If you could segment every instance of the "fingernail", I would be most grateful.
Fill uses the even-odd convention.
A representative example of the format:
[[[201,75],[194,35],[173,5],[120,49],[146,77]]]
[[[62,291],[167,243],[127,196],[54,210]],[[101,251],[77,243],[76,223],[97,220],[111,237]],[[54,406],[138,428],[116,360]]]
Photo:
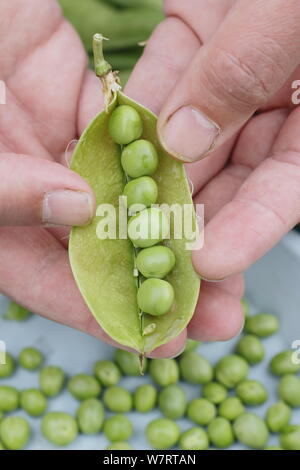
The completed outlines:
[[[188,162],[193,162],[198,160],[205,156],[214,146],[220,132],[219,126],[208,118],[199,110],[190,106],[184,106],[174,113],[159,131],[161,142],[164,148],[170,153],[174,154],[179,159]]]
[[[222,282],[228,279],[228,277],[227,277],[220,279],[210,279],[203,277],[200,273],[199,275],[201,278],[203,280],[210,283],[217,283]]]
[[[71,226],[75,225],[86,225],[92,217],[94,210],[92,197],[88,193],[84,192],[69,190],[56,190],[46,193],[43,200],[42,217],[44,224],[63,225]]]

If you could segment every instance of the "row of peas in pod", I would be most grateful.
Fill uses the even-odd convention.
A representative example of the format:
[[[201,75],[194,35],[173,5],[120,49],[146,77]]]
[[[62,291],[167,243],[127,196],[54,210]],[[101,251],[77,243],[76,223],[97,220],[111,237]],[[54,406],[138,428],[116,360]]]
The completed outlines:
[[[140,115],[133,107],[126,105],[120,105],[112,113],[109,123],[109,133],[113,140],[122,147],[121,164],[126,175],[127,183],[124,188],[123,194],[127,199],[127,205],[129,209],[128,235],[134,246],[136,255],[135,266],[145,279],[139,287],[137,295],[137,302],[140,310],[151,315],[164,315],[171,309],[174,299],[174,290],[171,284],[163,279],[175,267],[175,255],[171,249],[159,244],[169,235],[169,221],[164,212],[159,207],[150,207],[157,202],[158,194],[158,188],[156,182],[150,175],[154,174],[159,164],[159,160],[156,148],[150,141],[141,138],[143,131],[143,124]]]

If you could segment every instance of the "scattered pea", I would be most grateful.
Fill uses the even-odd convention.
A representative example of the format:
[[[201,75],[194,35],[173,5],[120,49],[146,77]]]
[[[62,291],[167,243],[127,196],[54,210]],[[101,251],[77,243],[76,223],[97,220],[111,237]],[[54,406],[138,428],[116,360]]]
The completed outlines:
[[[42,432],[45,438],[52,443],[58,446],[66,446],[73,442],[76,438],[78,434],[78,428],[76,420],[70,415],[66,413],[62,412],[51,412],[42,417],[41,428]]]
[[[155,406],[157,398],[157,391],[155,387],[149,384],[146,384],[139,386],[136,390],[134,394],[134,406],[137,411],[141,413],[145,413],[151,411]]]
[[[208,434],[210,442],[214,445],[219,448],[226,448],[232,445],[234,441],[234,436],[232,427],[229,421],[222,417],[217,417],[209,423],[208,428]]]
[[[263,345],[261,341],[256,336],[248,334],[242,337],[237,344],[236,348],[236,352],[245,359],[251,364],[255,364],[260,362],[264,359],[265,355],[265,350]]]
[[[242,299],[241,302],[243,310],[243,313],[245,318],[249,316],[249,313],[250,309],[248,301],[246,299]]]
[[[293,361],[293,357],[294,351],[290,350],[285,350],[287,351],[283,351],[278,354],[274,356],[270,363],[270,368],[272,373],[278,376],[297,373],[300,369],[300,362],[298,365],[297,363]]]
[[[245,328],[245,332],[261,337],[266,337],[271,335],[277,332],[279,328],[279,323],[278,318],[274,315],[265,313],[261,313],[249,317],[246,319]]]
[[[249,367],[247,363],[244,359],[239,356],[235,355],[228,355],[223,358],[217,363],[215,371],[216,377],[219,382],[224,385],[228,388],[233,388],[239,383],[243,381],[247,376],[249,371]]]
[[[82,433],[87,435],[98,434],[101,430],[103,426],[105,413],[104,412],[104,408],[101,402],[95,398],[90,398],[81,402],[81,403],[77,411],[77,418],[79,429]]]
[[[46,411],[47,405],[47,400],[40,390],[34,389],[29,389],[21,392],[20,398],[20,402],[21,408],[23,408],[29,415],[34,417],[42,415]]]
[[[268,393],[264,385],[259,382],[255,380],[246,380],[239,383],[236,388],[236,393],[243,403],[250,406],[259,405],[265,402],[268,398]]]
[[[20,352],[19,357],[19,362],[22,367],[27,369],[30,370],[35,370],[39,367],[40,367],[43,362],[43,356],[40,351],[34,348],[25,348]]]
[[[123,374],[131,376],[140,376],[141,374],[141,367],[138,355],[124,350],[118,349],[117,348],[115,355],[115,360],[121,370]],[[146,371],[147,367],[147,359],[145,359],[144,366],[144,372]]]
[[[17,390],[13,387],[12,386],[8,386],[2,385],[4,386],[0,386],[0,411],[6,412],[10,412],[15,410],[18,408],[19,404],[19,394]]]
[[[144,312],[156,316],[160,316],[166,314],[171,309],[174,299],[174,289],[170,283],[161,279],[151,278],[145,280],[141,285],[138,290],[137,295],[137,300],[139,308]]]
[[[280,443],[281,445],[284,450],[300,450],[300,426],[298,425],[290,425],[285,427],[280,436]]]
[[[3,419],[0,424],[0,438],[6,449],[11,450],[20,450],[24,448],[27,444],[29,440],[31,432],[28,422],[24,418],[15,416],[11,416]]]
[[[173,421],[169,419],[165,418],[159,418],[149,423],[146,430],[146,435],[149,442],[154,449],[162,450],[171,448],[176,445],[179,439],[180,435],[180,430],[178,425]]]
[[[199,427],[194,427],[184,432],[180,437],[179,442],[179,448],[183,450],[204,450],[208,449],[209,445],[209,441],[208,436],[205,430]]]
[[[0,363],[0,379],[9,377],[14,374],[15,368],[15,362],[12,356],[8,353],[6,353],[5,356],[5,364]]]
[[[24,307],[12,301],[8,306],[7,310],[4,315],[3,318],[6,320],[20,322],[27,320],[31,315],[31,313]]]
[[[146,248],[140,251],[136,259],[136,265],[138,269],[142,274],[146,278],[163,278],[174,268],[175,264],[175,256],[172,250],[165,246],[155,246],[148,248]]]
[[[217,412],[215,405],[206,399],[202,398],[196,398],[191,401],[188,405],[187,410],[187,417],[193,422],[199,425],[204,426],[208,425],[216,416]]]
[[[133,448],[129,443],[122,441],[117,441],[119,442],[114,442],[109,445],[106,449],[109,450],[132,450]]]
[[[163,359],[155,359],[151,360],[150,365],[149,371],[152,378],[155,383],[163,387],[177,383],[179,379],[179,369],[176,361],[173,359],[161,358]]]
[[[133,403],[132,397],[128,390],[122,387],[117,386],[113,386],[106,389],[103,398],[104,403],[107,408],[111,411],[118,413],[123,413],[128,412],[132,409]],[[122,438],[118,440],[123,440]]]
[[[5,449],[2,443],[0,441],[0,450],[5,450]]]
[[[136,110],[130,106],[126,105],[121,105],[116,108],[111,115],[109,122],[109,133],[113,140],[117,143],[121,145],[125,145],[139,138],[142,134],[143,130],[143,126],[141,118]]]
[[[222,417],[223,417],[229,420],[229,421],[233,421],[240,416],[245,412],[245,408],[243,404],[239,398],[237,397],[227,397],[220,405],[218,410],[218,414]]]
[[[184,414],[186,409],[187,403],[186,396],[184,390],[180,386],[176,385],[169,385],[162,390],[159,395],[158,401],[159,407],[162,413],[166,418],[173,419],[177,419],[181,418]]]
[[[292,407],[300,407],[300,380],[297,376],[289,374],[282,377],[279,383],[278,392],[281,399],[287,404]]]
[[[280,401],[270,406],[267,412],[266,417],[266,422],[271,432],[275,433],[279,432],[285,428],[289,424],[291,417],[291,411],[290,407],[283,402]]]
[[[211,365],[207,359],[193,351],[184,353],[180,358],[179,363],[181,376],[187,383],[202,384],[209,383],[213,377],[213,369]]]
[[[124,170],[126,174],[133,178],[148,176],[152,175],[156,170],[158,166],[158,157],[157,152],[153,144],[146,140],[138,140],[126,146],[122,152],[121,159],[121,163]]]
[[[202,393],[203,397],[207,399],[211,402],[215,404],[219,404],[225,400],[227,396],[228,392],[228,391],[225,386],[216,382],[211,382],[203,386]]]
[[[115,385],[119,382],[121,378],[121,374],[119,369],[115,363],[114,365],[114,362],[106,360],[101,360],[96,363],[94,367],[94,373],[98,380],[99,380],[100,384],[106,387]]]
[[[234,422],[233,427],[236,438],[242,443],[247,446],[256,449],[261,449],[265,447],[267,443],[269,436],[268,428],[263,420],[258,416],[254,414],[250,413],[245,413],[237,418]]]
[[[126,416],[121,414],[117,414],[110,417],[104,422],[104,426],[103,430],[106,437],[112,442],[127,441],[132,435],[133,431],[133,427],[131,422]]]
[[[64,385],[65,379],[65,375],[61,368],[54,366],[47,366],[40,371],[39,378],[40,389],[46,396],[53,397],[60,393]]]
[[[101,387],[99,383],[95,377],[85,374],[80,374],[73,376],[70,380],[68,384],[68,390],[76,399],[81,400],[85,400],[89,398],[95,398],[99,396],[101,391]]]
[[[193,351],[197,349],[201,344],[201,342],[199,341],[194,340],[190,339],[187,339],[184,351],[183,353],[185,353]]]

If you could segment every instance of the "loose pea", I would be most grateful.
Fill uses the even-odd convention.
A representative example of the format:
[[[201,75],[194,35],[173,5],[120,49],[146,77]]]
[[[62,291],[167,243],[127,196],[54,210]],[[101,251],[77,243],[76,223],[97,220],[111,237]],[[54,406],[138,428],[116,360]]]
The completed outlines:
[[[242,358],[236,355],[228,355],[223,358],[217,363],[215,371],[216,376],[217,380],[228,388],[234,388],[237,384],[245,379],[248,375],[249,367],[246,361]]]
[[[279,323],[278,318],[274,315],[265,313],[261,313],[249,317],[246,319],[245,328],[246,332],[260,337],[264,337],[269,336],[277,332],[279,328]]]
[[[14,416],[4,418],[0,424],[0,438],[6,449],[11,450],[20,450],[24,448],[28,442],[31,434],[30,428],[28,422],[23,418]]]
[[[14,373],[15,367],[15,362],[12,356],[8,353],[6,353],[4,357],[5,357],[5,364],[0,364],[0,379],[9,377]]]
[[[131,376],[140,376],[141,374],[141,367],[138,355],[124,350],[118,349],[115,354],[115,360],[117,364],[121,370],[123,374]],[[147,368],[147,361],[145,358],[144,363],[144,372]]]
[[[268,429],[264,421],[258,416],[254,414],[250,413],[245,413],[236,419],[233,425],[234,432],[236,437],[240,442],[249,447],[256,449],[260,449],[265,447],[269,437]]]
[[[208,425],[215,417],[217,412],[215,405],[206,399],[202,398],[196,398],[191,401],[188,405],[187,410],[187,415],[189,419],[199,425],[204,426]]]
[[[129,443],[121,441],[117,441],[119,442],[114,442],[109,445],[106,449],[109,450],[132,450],[133,448]]]
[[[203,386],[202,393],[203,397],[215,404],[219,404],[224,401],[227,396],[228,392],[225,386],[216,382],[211,382]]]
[[[47,407],[47,401],[45,397],[40,390],[34,389],[28,389],[21,392],[20,398],[20,402],[21,408],[23,408],[29,415],[34,417],[42,415],[45,411]]]
[[[128,412],[132,409],[133,403],[132,397],[128,390],[124,388],[117,386],[113,386],[108,388],[107,388],[104,394],[103,399],[105,406],[111,411],[118,413],[123,413]]]
[[[243,404],[239,398],[235,397],[227,397],[220,405],[218,412],[219,415],[229,420],[229,421],[233,421],[240,416],[245,412],[245,409]]]
[[[34,370],[41,366],[41,365],[43,361],[43,356],[40,351],[34,348],[25,348],[20,352],[19,357],[19,362],[21,366],[25,368],[30,370]]]
[[[19,394],[17,390],[13,387],[9,386],[2,385],[4,386],[0,386],[0,411],[6,412],[10,412],[15,410],[18,408],[19,404]]]
[[[222,417],[217,417],[209,423],[208,430],[208,435],[211,443],[219,448],[226,448],[232,445],[234,441],[234,436],[232,427],[229,421]]]
[[[245,318],[249,316],[249,313],[250,309],[248,301],[246,299],[242,299],[241,302],[243,310],[244,316]]]
[[[283,449],[286,450],[300,450],[300,426],[298,425],[290,425],[285,427],[280,436],[280,443]]]
[[[184,353],[193,351],[197,349],[201,344],[201,342],[196,340],[188,339],[185,346]]]
[[[173,359],[161,358],[163,359],[153,359],[150,363],[150,367],[149,371],[152,378],[156,384],[165,387],[169,385],[176,384],[179,379],[179,369],[176,361]]]
[[[140,386],[136,389],[134,396],[134,406],[137,411],[141,413],[145,413],[151,411],[155,406],[157,398],[157,391],[155,387],[149,384],[145,384]]]
[[[137,140],[124,148],[122,152],[121,159],[121,163],[124,170],[126,174],[133,178],[135,178],[152,175],[156,170],[158,166],[158,157],[157,152],[153,144],[146,140]]]
[[[139,307],[142,311],[151,315],[158,316],[166,314],[171,308],[174,301],[174,290],[172,286],[169,282],[161,279],[150,278],[144,281],[141,285],[138,290],[137,297],[137,302]]]
[[[204,450],[208,449],[209,445],[209,440],[207,434],[205,430],[199,427],[194,427],[184,432],[180,437],[179,442],[179,448],[183,450]]]
[[[141,205],[145,207],[149,207],[156,202],[158,195],[158,190],[156,182],[150,177],[146,176],[134,179],[126,184],[124,188],[123,195],[127,197],[127,207],[129,208],[136,204]]]
[[[237,344],[236,349],[237,354],[241,355],[245,359],[251,364],[255,364],[260,362],[264,359],[265,355],[265,351],[264,347],[262,343],[256,336],[252,335],[246,335],[241,338]]]
[[[43,368],[40,372],[39,379],[40,389],[46,396],[53,397],[59,394],[62,389],[64,385],[65,379],[65,375],[61,368],[54,366],[48,366]]]
[[[213,369],[211,365],[207,359],[193,351],[184,353],[180,358],[179,364],[181,376],[183,380],[189,383],[200,384],[208,383],[212,380],[213,376]]]
[[[300,365],[293,361],[293,356],[294,352],[290,350],[285,350],[287,351],[283,351],[278,354],[274,356],[270,363],[270,368],[272,373],[276,375],[280,376],[288,374],[292,374],[297,373],[300,369]]]
[[[169,233],[169,220],[165,213],[160,209],[156,207],[152,207],[143,210],[130,218],[128,222],[128,235],[133,244],[137,247],[142,248],[148,248],[162,241],[168,237]]]
[[[283,429],[289,424],[291,417],[291,410],[289,406],[284,403],[285,402],[280,401],[270,406],[267,412],[266,417],[266,422],[271,432],[275,433],[279,432]]]
[[[125,441],[129,439],[132,435],[133,431],[133,427],[131,421],[124,415],[118,414],[113,416],[112,416],[105,421],[103,430],[106,437],[112,442]]]
[[[115,385],[119,382],[121,378],[121,374],[119,369],[118,367],[114,362],[106,360],[96,362],[94,368],[94,373],[98,380],[99,380],[100,384],[106,387]]]
[[[78,427],[76,421],[73,417],[66,413],[62,412],[50,412],[42,418],[41,426],[41,430],[45,438],[52,443],[58,446],[66,446],[74,441],[78,434]]]
[[[300,379],[294,375],[285,375],[280,380],[278,389],[279,397],[287,404],[292,407],[300,407]]]
[[[0,411],[0,423],[4,417],[4,412],[2,411]]]
[[[91,398],[86,400],[82,401],[77,411],[77,418],[79,429],[82,433],[87,435],[98,434],[101,430],[103,426],[105,413],[104,412],[104,408],[101,402],[95,398]]]
[[[140,251],[136,259],[136,265],[138,269],[144,277],[149,278],[163,278],[174,268],[175,264],[175,256],[172,250],[165,246],[156,246],[147,248]]]
[[[0,450],[5,450],[5,449],[2,443],[0,441]]]
[[[178,425],[173,421],[169,419],[165,418],[159,418],[149,423],[146,430],[146,435],[149,442],[153,448],[158,450],[169,449],[176,445],[179,439],[180,435],[180,430]]]
[[[76,399],[80,400],[84,400],[90,398],[95,398],[99,396],[101,391],[101,387],[99,383],[95,377],[85,374],[80,374],[73,376],[70,380],[68,384],[68,390]]]
[[[259,382],[255,380],[246,380],[239,383],[236,388],[236,394],[241,400],[244,404],[252,406],[261,404],[265,402],[268,398],[268,393],[264,385]]]
[[[143,126],[141,118],[136,110],[130,106],[126,105],[121,105],[116,108],[113,112],[110,118],[109,122],[109,126],[108,130],[110,135],[115,142],[121,145],[126,145],[135,140],[140,138],[142,134],[143,130]]]
[[[18,322],[22,322],[28,319],[31,315],[31,313],[24,307],[12,301],[9,305],[5,314],[3,318],[6,320]]]
[[[163,415],[167,418],[173,419],[177,419],[181,418],[184,414],[186,409],[187,403],[186,396],[184,390],[180,387],[176,385],[169,385],[160,392],[158,401],[159,407]]]

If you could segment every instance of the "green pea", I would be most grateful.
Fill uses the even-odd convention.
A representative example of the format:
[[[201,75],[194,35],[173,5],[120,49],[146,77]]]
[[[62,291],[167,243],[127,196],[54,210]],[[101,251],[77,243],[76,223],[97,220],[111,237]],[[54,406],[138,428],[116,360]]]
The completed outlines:
[[[103,426],[105,413],[104,408],[101,402],[95,398],[92,398],[82,401],[77,411],[77,418],[79,429],[82,433],[87,435],[98,434],[101,430]]]
[[[154,145],[150,142],[146,140],[137,140],[124,148],[122,152],[121,159],[121,163],[124,170],[126,174],[133,178],[152,175],[156,170],[158,166],[158,155]]]
[[[133,244],[137,247],[142,248],[148,248],[160,242],[169,236],[169,220],[163,211],[156,207],[152,207],[143,210],[129,219],[128,224],[128,235]]]
[[[294,375],[286,375],[281,378],[278,389],[279,397],[287,404],[292,407],[300,407],[300,379]]]
[[[290,350],[285,350],[287,351],[283,351],[278,354],[274,356],[270,363],[270,369],[273,374],[280,376],[284,375],[297,373],[300,369],[300,365],[293,361],[293,356],[294,352]]]
[[[197,349],[201,344],[201,342],[199,341],[194,340],[190,339],[187,339],[184,351],[183,353],[185,353],[193,351]]]
[[[47,400],[40,390],[34,389],[28,389],[21,392],[20,398],[20,402],[21,408],[23,408],[29,415],[34,417],[42,415],[46,411],[47,405]]]
[[[167,418],[172,419],[178,419],[182,417],[185,413],[186,408],[187,404],[186,394],[182,388],[176,385],[169,385],[162,390],[159,394],[158,402],[160,410],[161,410],[163,415]]]
[[[240,382],[244,380],[247,376],[249,371],[249,367],[246,361],[242,358],[236,355],[228,355],[223,358],[217,363],[215,371],[216,377],[219,382],[224,385],[228,388],[233,388]]]
[[[267,412],[266,417],[266,422],[271,432],[275,433],[279,432],[283,429],[289,424],[291,417],[291,411],[290,407],[283,402],[280,401],[270,406]]]
[[[60,393],[64,385],[65,379],[65,375],[61,368],[54,366],[47,366],[40,371],[39,378],[40,389],[46,396],[53,397]]]
[[[126,416],[121,414],[117,414],[110,417],[104,422],[104,426],[103,430],[106,437],[112,442],[125,441],[129,439],[132,435],[133,431],[133,427],[131,422]]]
[[[187,410],[187,415],[189,419],[199,425],[204,426],[208,425],[215,417],[217,412],[215,405],[206,399],[202,398],[196,398],[191,401],[188,405]]]
[[[0,424],[0,438],[6,449],[11,450],[20,450],[24,448],[27,444],[29,440],[31,432],[28,422],[24,418],[15,416],[14,416],[4,418]]]
[[[210,442],[214,445],[219,448],[226,448],[232,445],[234,441],[234,435],[232,427],[229,421],[222,417],[217,417],[209,423],[208,428],[208,434]]]
[[[99,396],[101,391],[101,387],[99,383],[95,377],[85,374],[80,374],[73,376],[70,380],[68,384],[68,388],[69,392],[73,395],[73,397],[79,400],[84,400],[90,398],[95,398]]]
[[[1,364],[0,362],[0,379],[9,377],[14,374],[15,368],[15,362],[12,356],[8,353],[6,353],[4,357],[5,357],[5,364]]]
[[[137,300],[139,308],[144,312],[150,314],[154,316],[158,316],[163,315],[169,312],[171,308],[174,301],[174,290],[171,284],[165,280],[159,279],[151,278],[144,281],[141,285],[138,290],[137,296]]]
[[[31,313],[24,307],[12,301],[8,306],[7,310],[5,313],[3,318],[6,320],[20,322],[27,320],[31,315]]]
[[[209,445],[209,441],[208,436],[205,430],[199,427],[194,427],[184,432],[180,437],[179,442],[179,448],[183,450],[204,450],[208,449]]]
[[[20,352],[19,357],[19,362],[21,366],[29,370],[35,370],[39,367],[40,367],[44,360],[43,356],[40,351],[34,348],[25,348]]]
[[[115,353],[115,360],[117,364],[121,370],[123,374],[131,376],[141,376],[141,366],[138,355],[134,353],[119,349],[117,349]],[[145,357],[144,362],[144,373],[147,368],[147,360]]]
[[[245,413],[236,419],[233,425],[234,432],[237,439],[243,444],[249,447],[256,449],[261,449],[265,447],[267,443],[269,436],[268,428],[263,420],[258,416],[254,414],[250,413]]]
[[[181,376],[183,380],[189,383],[199,384],[203,384],[208,383],[212,380],[213,376],[213,369],[211,365],[208,360],[194,351],[184,352],[180,358],[179,363],[180,370]]]
[[[0,411],[0,423],[4,417],[4,412],[2,411]]]
[[[156,182],[150,177],[145,176],[134,179],[126,184],[124,188],[123,195],[127,197],[127,206],[129,209],[134,205],[142,205],[144,209],[145,207],[149,207],[157,201],[158,194],[158,190]]]
[[[102,385],[106,387],[115,385],[119,382],[121,378],[121,374],[119,369],[118,367],[114,362],[106,360],[102,360],[95,363],[94,368],[94,373],[97,378],[101,384]]]
[[[300,426],[298,425],[291,425],[285,427],[280,436],[280,443],[283,449],[286,450],[300,450]]]
[[[176,445],[179,439],[180,435],[180,430],[178,425],[173,421],[169,419],[165,418],[159,418],[149,423],[146,430],[146,435],[149,442],[154,449],[162,450],[171,448]]]
[[[255,380],[246,380],[239,383],[236,388],[236,394],[241,400],[244,404],[252,406],[259,405],[265,402],[268,398],[268,393],[264,385],[259,382]]]
[[[248,301],[246,299],[242,299],[241,302],[243,310],[243,313],[245,318],[249,316],[249,313],[250,309]]]
[[[140,413],[145,413],[150,411],[155,407],[157,398],[157,391],[155,387],[149,384],[145,384],[140,386],[136,389],[134,396],[134,406],[136,410]]]
[[[119,442],[114,442],[109,445],[106,449],[109,450],[132,450],[133,448],[129,443],[122,441],[117,441]]]
[[[2,443],[0,441],[0,450],[6,450]]]
[[[10,412],[15,410],[18,408],[19,404],[19,395],[18,391],[14,388],[10,386],[8,386],[2,385],[4,386],[0,386],[0,411],[6,412]]]
[[[243,404],[239,398],[235,397],[227,397],[220,405],[220,406],[218,410],[218,414],[222,417],[229,420],[229,421],[233,421],[240,416],[245,412],[245,409]]]
[[[73,442],[76,438],[78,434],[78,428],[76,420],[70,415],[66,413],[62,412],[51,412],[42,417],[41,428],[42,433],[47,440],[54,444],[58,446],[66,446]]]
[[[103,399],[105,406],[111,411],[118,413],[123,413],[128,412],[132,409],[133,403],[132,397],[128,390],[124,388],[117,386],[113,386],[108,388],[107,388],[104,394]]]
[[[245,359],[251,364],[255,364],[260,362],[264,359],[265,355],[265,351],[264,347],[262,343],[256,336],[252,335],[246,335],[241,338],[237,344],[236,349],[237,354],[241,355]]]
[[[227,396],[228,392],[225,386],[216,382],[211,382],[203,386],[202,393],[203,397],[215,404],[219,404],[224,401]]]
[[[160,358],[162,359],[155,359],[151,360],[149,372],[154,382],[158,385],[164,387],[177,383],[179,379],[179,369],[177,363],[174,359]]]
[[[261,313],[249,317],[246,319],[245,328],[245,332],[261,337],[266,337],[271,335],[275,333],[279,330],[279,323],[278,318],[274,315],[265,313]]]
[[[143,130],[143,126],[141,118],[136,110],[130,106],[126,105],[119,106],[113,111],[109,120],[108,129],[110,135],[115,142],[121,145],[126,145],[140,138],[142,134]]]
[[[138,269],[142,274],[146,278],[163,278],[174,268],[176,260],[173,251],[169,248],[165,246],[155,246],[148,248],[144,249],[139,252],[136,259],[136,265]]]

